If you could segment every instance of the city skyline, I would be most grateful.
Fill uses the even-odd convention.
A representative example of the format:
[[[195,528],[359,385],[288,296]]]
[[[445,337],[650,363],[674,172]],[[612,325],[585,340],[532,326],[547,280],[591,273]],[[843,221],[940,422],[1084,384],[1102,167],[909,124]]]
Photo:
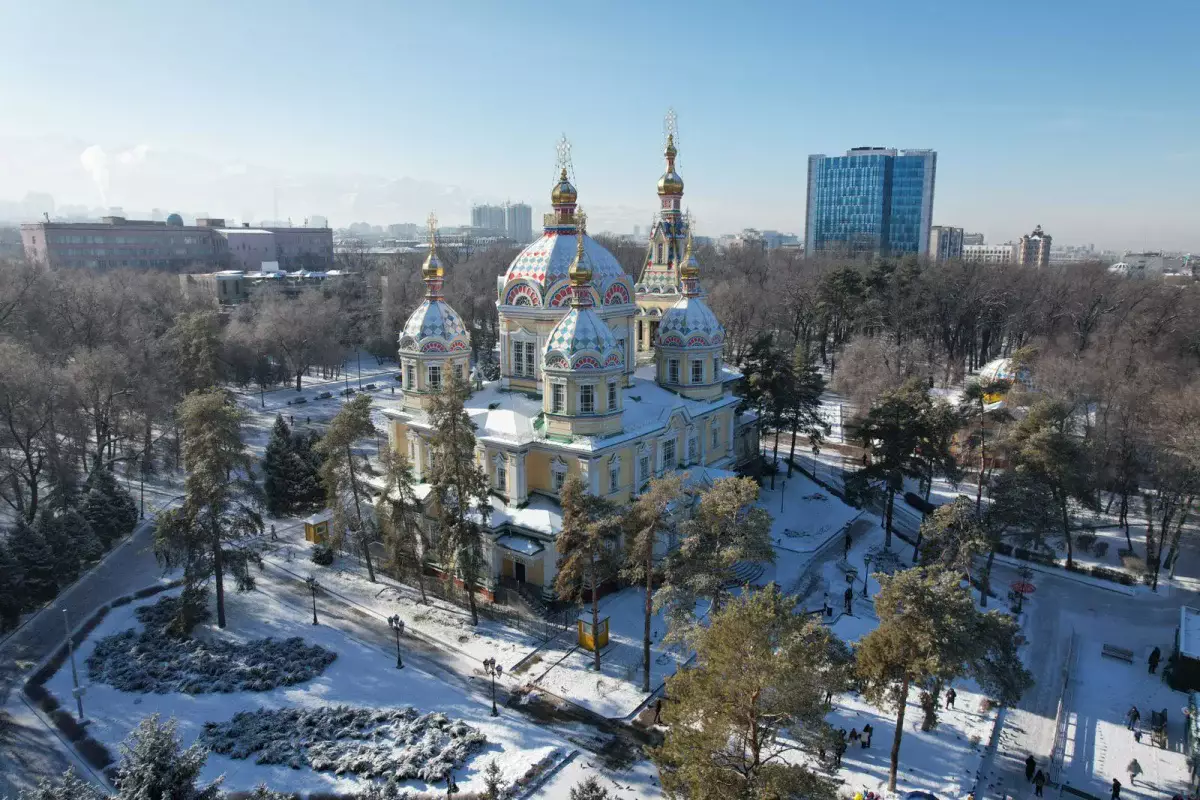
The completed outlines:
[[[381,225],[422,219],[434,208],[447,224],[469,222],[471,205],[520,198],[532,206],[535,220],[547,210],[557,138],[571,138],[579,197],[598,230],[646,229],[656,208],[653,186],[662,168],[662,116],[670,106],[680,114],[680,170],[698,229],[714,235],[750,227],[804,234],[806,157],[861,146],[935,149],[940,159],[932,223],[985,232],[989,242],[1013,240],[1040,223],[1060,241],[1113,249],[1200,250],[1189,189],[1200,177],[1200,154],[1188,134],[1200,113],[1196,87],[1187,83],[1187,35],[1200,14],[1192,5],[1170,3],[1173,25],[1161,27],[1157,14],[1132,15],[1115,3],[1092,4],[1088,14],[1020,2],[996,9],[870,4],[871,27],[860,25],[864,10],[751,3],[735,15],[705,3],[677,22],[678,72],[668,91],[651,78],[661,69],[661,50],[613,46],[639,17],[637,5],[613,5],[597,16],[569,6],[553,10],[564,30],[582,30],[567,48],[575,91],[555,102],[533,100],[546,90],[543,57],[526,42],[545,9],[468,3],[455,16],[456,58],[446,60],[438,33],[448,18],[438,8],[365,4],[349,14],[330,8],[215,2],[203,16],[164,6],[147,16],[133,3],[29,5],[0,0],[6,19],[23,32],[0,56],[0,69],[22,78],[6,87],[6,104],[25,112],[0,116],[0,201],[20,202],[27,192],[47,192],[60,205],[206,211],[231,218],[300,220],[321,213],[339,228],[357,220]],[[482,64],[497,62],[529,79],[517,93],[481,93],[475,83]],[[288,35],[255,39],[247,31],[267,27]],[[390,32],[402,18],[406,34],[398,43]],[[1122,45],[1151,37],[1153,50]],[[762,191],[764,174],[785,191]],[[803,74],[826,75],[822,81],[794,80]],[[904,80],[879,81],[884,69]],[[434,112],[454,101],[455,114]]]

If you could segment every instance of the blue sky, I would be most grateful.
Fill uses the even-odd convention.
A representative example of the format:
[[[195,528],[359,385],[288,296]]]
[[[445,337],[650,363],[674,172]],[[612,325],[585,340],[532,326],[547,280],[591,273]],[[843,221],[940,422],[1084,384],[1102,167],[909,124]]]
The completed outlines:
[[[545,207],[559,134],[571,138],[578,190],[597,227],[625,231],[650,219],[661,161],[662,116],[670,106],[679,113],[685,198],[705,232],[718,233],[753,226],[803,233],[806,156],[861,145],[934,148],[939,154],[934,221],[987,232],[990,241],[1005,241],[1040,223],[1062,243],[1200,249],[1200,55],[1196,48],[1200,2],[740,2],[736,3],[292,2],[0,2],[0,19],[9,32],[0,59],[0,200],[19,200],[27,191],[47,191],[64,203],[191,210],[247,218],[321,213],[338,223],[418,220],[433,205],[445,223],[465,221],[471,201],[514,199]]]

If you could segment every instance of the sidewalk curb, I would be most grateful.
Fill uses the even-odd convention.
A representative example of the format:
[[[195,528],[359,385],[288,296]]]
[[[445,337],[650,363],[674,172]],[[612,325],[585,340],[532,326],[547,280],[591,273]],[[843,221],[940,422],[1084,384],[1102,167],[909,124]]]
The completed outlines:
[[[994,558],[995,563],[1000,564],[1014,568],[1027,567],[1033,571],[1057,577],[1084,585],[1132,597],[1137,594],[1133,587],[1073,572],[1062,568],[1045,566],[1036,562],[1019,559],[997,553]]]

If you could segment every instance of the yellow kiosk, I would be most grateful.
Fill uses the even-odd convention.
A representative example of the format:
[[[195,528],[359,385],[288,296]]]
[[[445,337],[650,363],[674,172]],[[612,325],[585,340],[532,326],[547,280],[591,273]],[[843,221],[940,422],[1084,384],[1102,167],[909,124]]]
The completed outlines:
[[[598,616],[598,627],[593,631],[591,612],[580,615],[577,621],[578,644],[585,649],[591,651],[602,649],[609,643],[609,616]]]
[[[325,543],[329,533],[329,526],[333,516],[331,510],[325,510],[315,514],[304,520],[305,541],[320,544]]]

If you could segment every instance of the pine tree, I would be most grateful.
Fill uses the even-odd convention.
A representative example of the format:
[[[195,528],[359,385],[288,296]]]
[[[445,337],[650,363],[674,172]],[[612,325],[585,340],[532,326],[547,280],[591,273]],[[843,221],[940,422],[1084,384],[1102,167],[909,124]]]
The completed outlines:
[[[225,627],[224,577],[227,567],[233,575],[239,591],[254,588],[249,566],[262,561],[255,551],[239,546],[245,537],[262,533],[263,521],[257,510],[260,500],[250,467],[250,458],[241,437],[242,412],[218,390],[192,393],[179,406],[177,417],[182,430],[185,466],[188,472],[183,505],[159,516],[155,533],[155,552],[168,568],[183,567],[185,581],[193,598],[199,596],[198,588],[215,579],[218,626]]]
[[[288,483],[288,461],[294,455],[292,447],[293,441],[291,432],[281,414],[277,416],[262,460],[264,500],[267,512],[273,516],[279,517],[292,513],[294,509],[293,487]]]
[[[415,580],[419,588],[422,603],[428,603],[424,582],[425,560],[428,547],[419,523],[420,507],[413,490],[411,467],[404,456],[386,447],[381,455],[384,469],[384,488],[377,512],[381,538],[385,546],[390,564],[402,580]]]
[[[59,516],[44,506],[39,513],[34,525],[35,529],[52,554],[56,579],[59,585],[65,586],[73,582],[81,572],[80,556]]]
[[[625,542],[623,550],[625,557],[622,575],[630,583],[643,585],[644,595],[643,624],[642,692],[650,693],[652,622],[654,608],[655,550],[660,539],[669,535],[676,527],[676,521],[683,508],[685,497],[682,487],[682,476],[678,473],[668,473],[664,478],[651,480],[647,489],[638,496],[625,516]]]
[[[41,778],[35,787],[21,791],[18,796],[18,800],[104,800],[108,796],[88,781],[80,778],[73,769],[69,769],[56,779]]]
[[[362,505],[370,502],[370,489],[365,482],[366,473],[365,456],[355,454],[353,449],[362,439],[375,434],[375,428],[370,417],[371,396],[365,392],[348,401],[330,423],[317,448],[324,458],[321,470],[321,478],[325,491],[327,507],[333,511],[332,529],[334,541],[340,544],[340,539],[348,533],[356,543],[365,560],[370,582],[376,582],[369,546],[374,539],[375,529],[373,522],[364,519]]]
[[[25,606],[30,607],[53,599],[57,595],[58,585],[55,557],[50,548],[36,529],[20,522],[10,533],[8,541],[9,551],[17,566],[22,577],[21,582]]]
[[[820,415],[821,397],[825,389],[825,381],[805,343],[798,343],[793,351],[790,375],[791,382],[787,389],[787,403],[783,417],[791,426],[791,443],[788,467],[788,477],[792,475],[795,457],[796,437],[802,433],[806,436],[813,451],[818,451],[828,428]]]
[[[774,552],[770,537],[772,518],[768,512],[756,504],[759,487],[751,478],[720,478],[700,495],[700,500],[690,518],[681,524],[682,538],[679,547],[668,555],[664,563],[664,583],[655,596],[655,607],[667,609],[673,636],[679,638],[691,623],[697,601],[708,599],[717,611],[736,583],[735,567],[740,562],[774,562]]]
[[[593,632],[598,631],[599,614],[598,605],[600,584],[610,575],[615,565],[613,555],[620,532],[621,523],[614,506],[603,498],[589,494],[579,475],[571,475],[563,485],[561,492],[562,524],[556,542],[559,559],[558,569],[555,579],[555,590],[560,599],[582,601],[586,593],[590,598]],[[597,638],[593,646],[594,669],[599,674],[601,670],[601,653]]]
[[[85,516],[79,511],[73,508],[69,508],[58,514],[61,525],[66,532],[82,565],[89,565],[99,560],[105,553],[103,544],[92,528]]]
[[[502,773],[494,758],[489,761],[484,773],[484,781],[485,785],[484,796],[485,800],[501,800],[502,794]]]
[[[159,722],[159,716],[155,714],[142,720],[121,746],[122,752],[115,782],[119,790],[114,800],[216,800],[220,797],[219,780],[202,788],[196,785],[207,758],[207,751],[199,743],[183,750],[176,729],[176,721],[172,719],[163,724]]]
[[[293,513],[304,511],[321,507],[325,499],[325,491],[321,481],[320,473],[323,461],[318,445],[321,439],[315,431],[303,432],[293,430],[291,447],[293,458],[289,460],[289,475],[288,482],[292,488]]]
[[[940,506],[921,523],[920,535],[924,543],[919,554],[921,566],[938,566],[961,575],[968,573],[974,558],[990,549],[988,539],[982,523],[975,514],[969,499],[961,495],[951,503]]]
[[[890,758],[889,791],[895,791],[905,712],[910,689],[917,686],[935,700],[942,685],[969,675],[1004,706],[1016,702],[1033,681],[1016,654],[1017,623],[1007,614],[976,610],[968,590],[960,585],[958,575],[938,569],[915,568],[881,578],[881,588],[874,601],[880,625],[860,640],[856,649],[856,664],[864,699],[878,706],[894,708],[897,716]]]
[[[11,548],[11,543],[5,541],[0,536],[0,587],[5,587],[0,593],[0,631],[12,629],[18,624],[21,612],[26,602],[27,592],[25,588],[23,572]]]
[[[816,741],[827,732],[825,691],[840,688],[828,682],[838,644],[832,634],[818,621],[791,613],[792,604],[773,584],[761,591],[748,591],[736,597],[713,615],[708,627],[695,627],[691,641],[696,651],[695,665],[668,678],[663,716],[669,727],[662,746],[650,752],[661,773],[663,787],[670,796],[686,796],[695,800],[724,800],[728,798],[835,798],[834,785],[797,762],[796,750],[816,751]]]
[[[97,467],[88,477],[81,511],[106,549],[131,532],[137,524],[138,516],[137,504],[107,467]]]
[[[476,593],[486,563],[483,551],[483,538],[491,510],[487,476],[476,460],[474,426],[464,408],[468,390],[463,381],[452,375],[443,381],[442,391],[433,396],[429,416],[433,431],[430,440],[432,458],[427,475],[438,511],[438,533],[436,545],[441,563],[448,579],[457,574],[467,592],[473,625],[478,625]]]
[[[588,776],[570,789],[570,800],[609,800],[610,795],[606,788],[603,787],[596,776]]]

